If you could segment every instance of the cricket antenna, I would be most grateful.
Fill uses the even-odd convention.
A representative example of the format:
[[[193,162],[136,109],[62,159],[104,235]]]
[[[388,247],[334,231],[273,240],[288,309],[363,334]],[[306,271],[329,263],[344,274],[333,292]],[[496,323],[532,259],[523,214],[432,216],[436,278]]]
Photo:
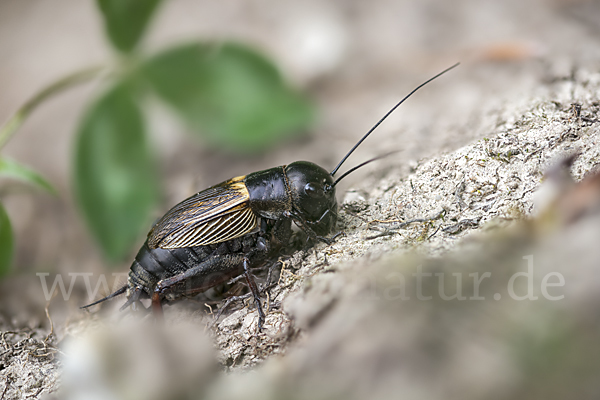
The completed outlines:
[[[333,177],[341,166],[346,160],[363,141],[394,111],[406,100],[417,91],[424,86],[447,72],[458,66],[461,63],[457,63],[439,73],[421,84],[414,89],[407,95],[401,100],[390,110],[367,132],[354,146],[343,158],[330,174]],[[353,168],[348,172],[344,176],[364,165],[370,162],[380,158],[378,157],[361,164],[358,166]],[[335,182],[337,183],[341,178],[341,177]]]
[[[335,187],[339,181],[340,181],[351,173],[360,168],[370,163],[400,152],[400,150],[396,150],[396,151],[389,152],[378,156],[368,160],[354,167],[347,171],[338,178],[335,181],[335,182],[330,186]]]

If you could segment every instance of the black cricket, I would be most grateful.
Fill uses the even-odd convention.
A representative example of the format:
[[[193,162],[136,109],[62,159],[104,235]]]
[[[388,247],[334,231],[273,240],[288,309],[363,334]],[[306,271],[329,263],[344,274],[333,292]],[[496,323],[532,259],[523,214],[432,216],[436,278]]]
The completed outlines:
[[[131,305],[143,307],[139,299],[149,298],[155,315],[162,315],[162,305],[179,297],[194,295],[243,274],[252,293],[259,315],[259,331],[263,325],[265,317],[261,307],[259,291],[250,270],[272,262],[289,245],[292,235],[292,221],[311,239],[331,243],[332,239],[326,237],[335,227],[337,219],[337,204],[335,187],[340,180],[357,169],[382,157],[375,158],[357,165],[334,181],[334,177],[339,168],[354,151],[395,109],[420,88],[458,65],[457,63],[421,84],[401,100],[372,127],[346,155],[331,172],[311,162],[300,161],[234,178],[197,193],[173,207],[152,227],[145,242],[132,264],[126,285],[104,298],[83,307],[87,308],[126,292],[128,298],[121,310]]]

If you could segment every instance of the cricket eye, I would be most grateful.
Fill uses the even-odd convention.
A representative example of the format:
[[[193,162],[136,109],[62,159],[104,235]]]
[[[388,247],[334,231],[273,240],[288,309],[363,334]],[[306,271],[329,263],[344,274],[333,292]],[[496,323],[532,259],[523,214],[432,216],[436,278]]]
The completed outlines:
[[[318,186],[313,183],[307,183],[304,188],[305,193],[310,197],[313,198],[318,198],[322,197],[324,193],[322,187]]]

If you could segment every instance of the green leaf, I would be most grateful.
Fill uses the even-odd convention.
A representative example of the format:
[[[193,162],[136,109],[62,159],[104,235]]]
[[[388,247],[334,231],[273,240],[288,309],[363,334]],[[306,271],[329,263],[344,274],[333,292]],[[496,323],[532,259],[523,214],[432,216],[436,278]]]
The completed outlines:
[[[56,194],[57,193],[53,186],[40,175],[38,173],[31,169],[12,160],[6,159],[0,159],[0,176],[6,176],[24,181],[28,183],[32,184],[45,190],[52,194]]]
[[[150,84],[165,101],[175,108],[191,127],[215,145],[242,152],[252,152],[273,144],[277,140],[306,128],[312,122],[314,111],[310,102],[284,82],[277,70],[269,61],[249,48],[237,44],[227,43],[219,46],[199,43],[194,43],[169,50],[149,60],[142,70]]]
[[[0,277],[7,275],[9,273],[13,254],[13,235],[10,221],[6,212],[1,203],[0,204]]]
[[[131,52],[136,46],[144,32],[153,13],[159,4],[161,0],[96,0],[104,18],[105,28],[110,39],[114,47],[125,53]]]
[[[75,174],[74,178],[75,194],[80,207],[94,235],[99,242],[106,256],[113,261],[119,260],[126,256],[144,228],[148,226],[150,214],[158,201],[158,187],[153,158],[145,131],[143,117],[129,86],[121,85],[105,94],[87,113],[79,129],[75,152]]]

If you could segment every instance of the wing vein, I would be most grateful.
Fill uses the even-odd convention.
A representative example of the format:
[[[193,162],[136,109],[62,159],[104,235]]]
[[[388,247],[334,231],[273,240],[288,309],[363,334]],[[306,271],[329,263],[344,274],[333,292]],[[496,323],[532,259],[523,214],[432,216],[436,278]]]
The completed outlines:
[[[218,243],[236,238],[249,233],[257,227],[257,218],[250,208],[248,191],[243,181],[243,177],[238,177],[207,189],[192,196],[176,205],[157,222],[149,233],[148,242],[151,248],[172,248],[193,247]]]

